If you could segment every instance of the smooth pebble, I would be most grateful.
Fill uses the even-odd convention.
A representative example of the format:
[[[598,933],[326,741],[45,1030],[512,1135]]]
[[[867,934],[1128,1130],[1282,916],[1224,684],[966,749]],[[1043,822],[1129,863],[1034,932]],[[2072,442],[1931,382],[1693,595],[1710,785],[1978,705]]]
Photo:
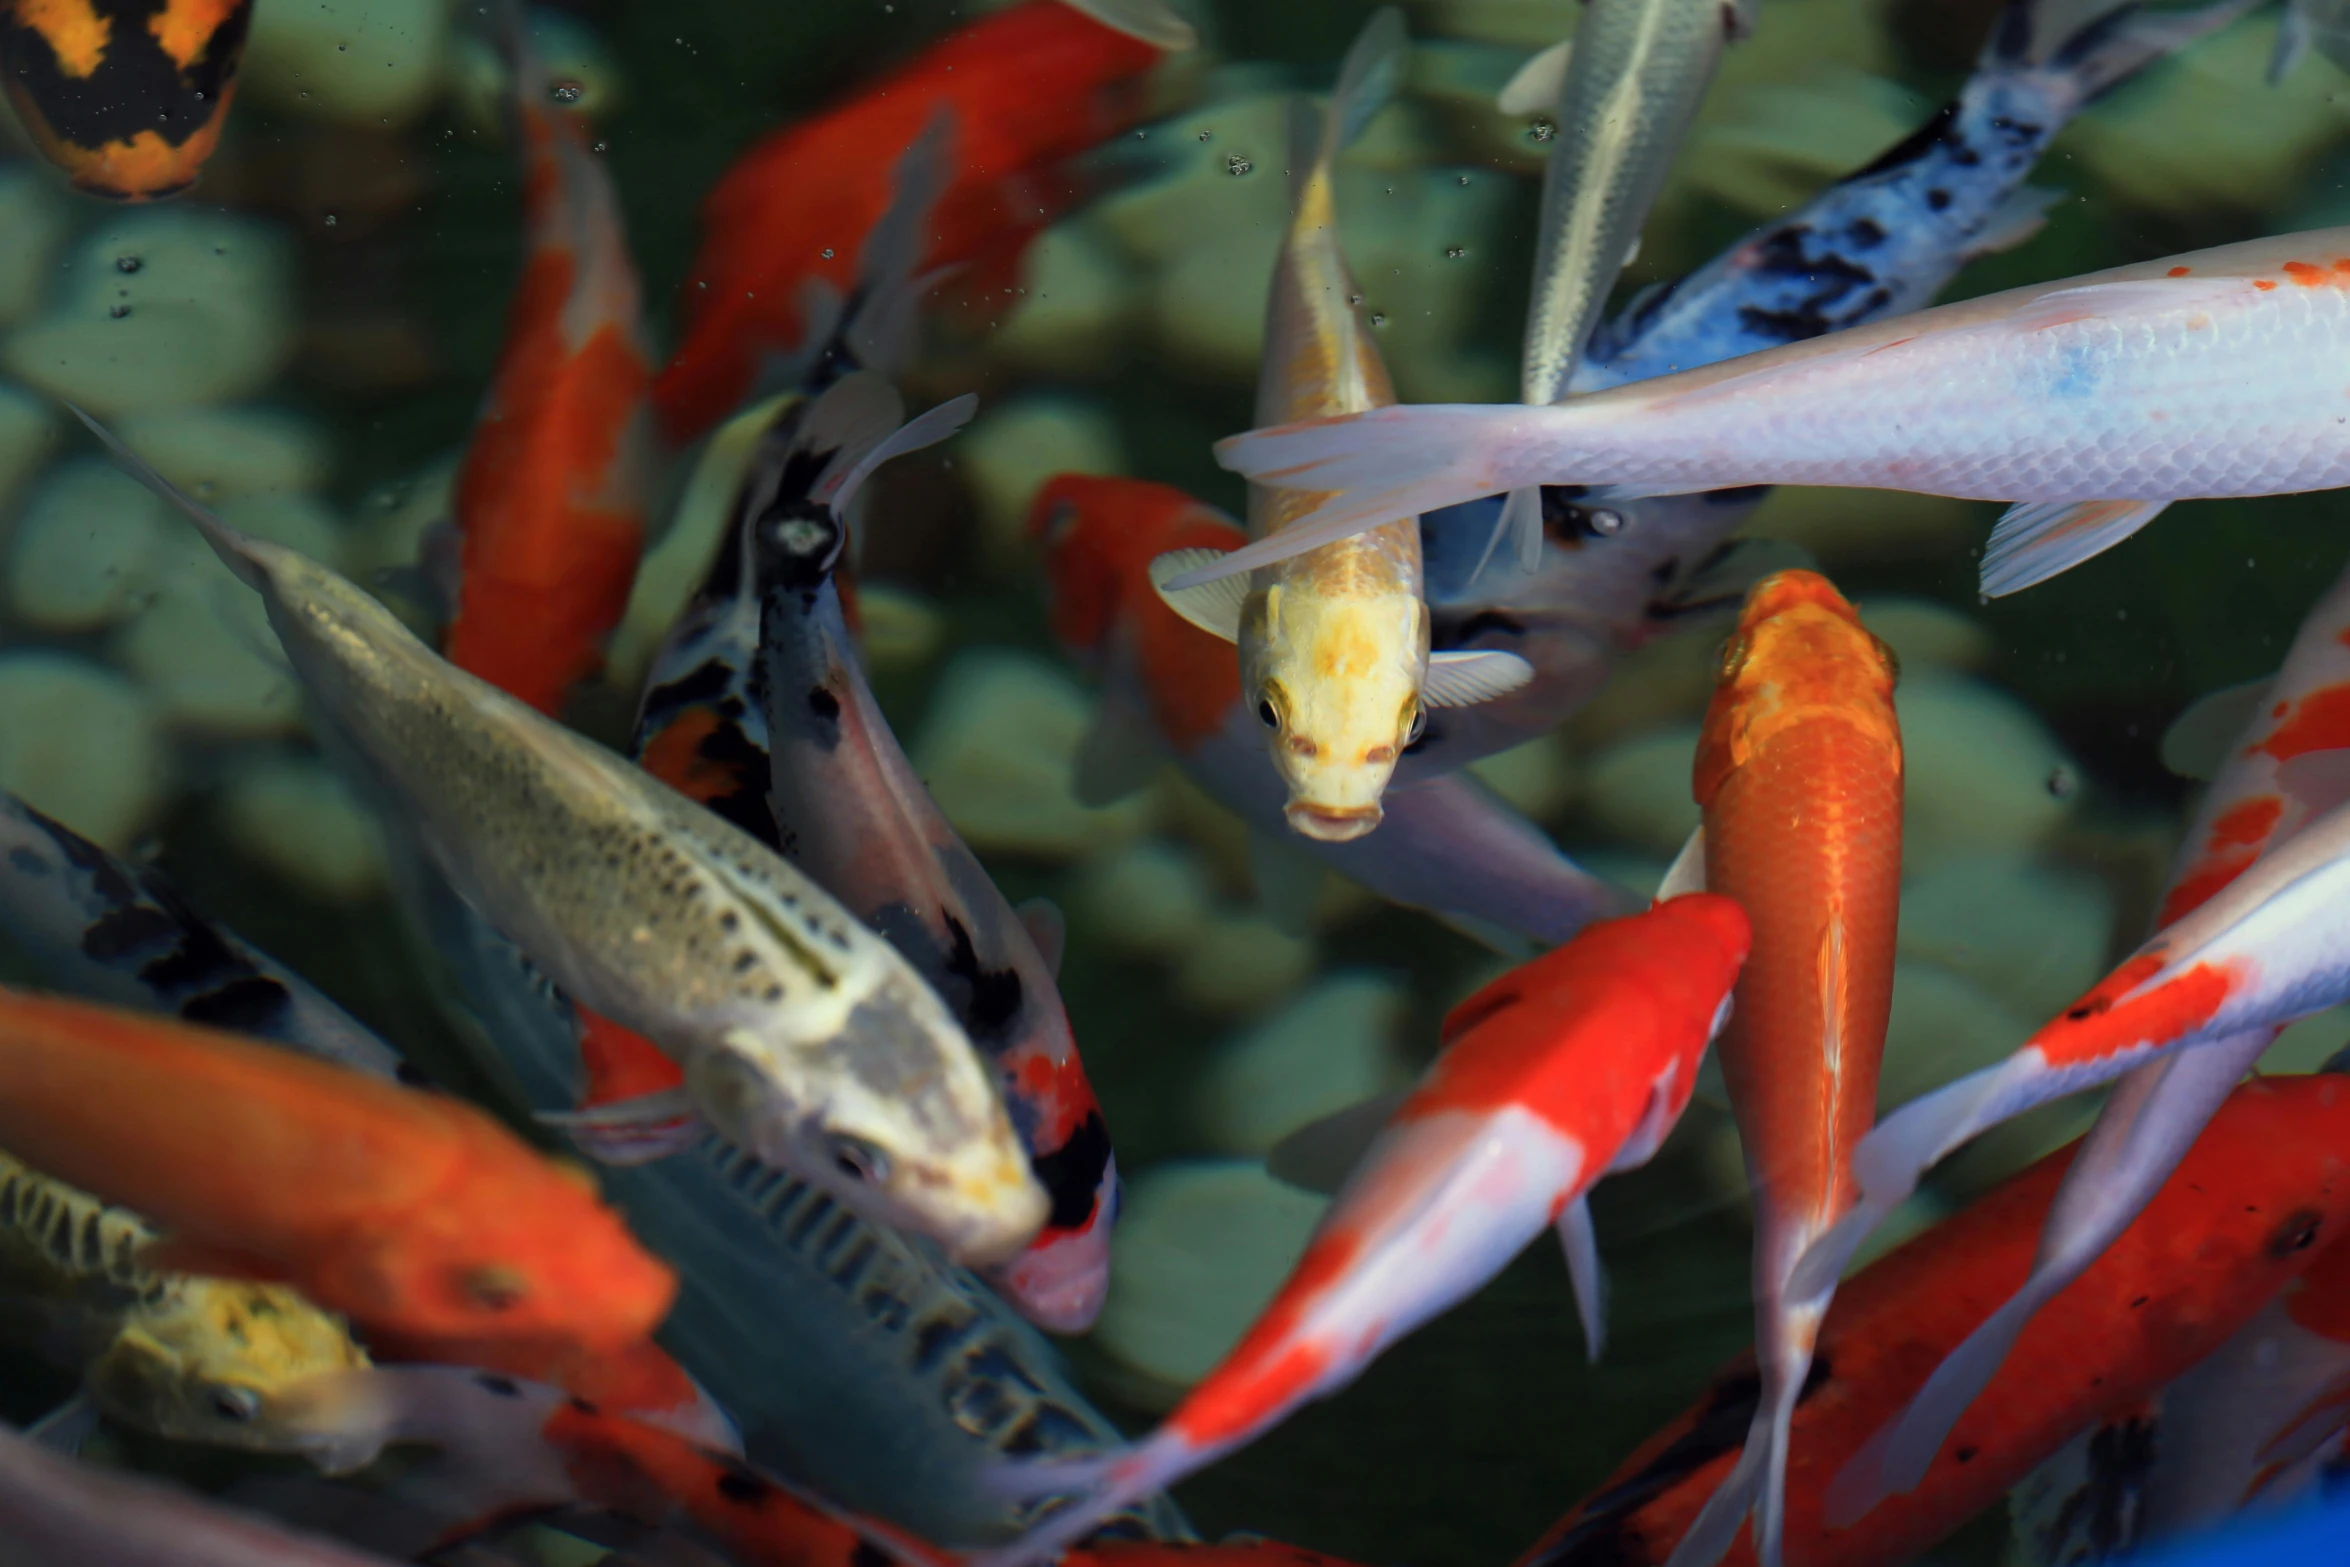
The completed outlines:
[[[189,409],[139,415],[123,420],[114,431],[124,443],[174,483],[213,506],[263,492],[317,489],[330,476],[330,457],[322,434],[308,421],[285,411],[252,407],[229,409]]]
[[[1194,1116],[1207,1146],[1221,1153],[1260,1154],[1306,1123],[1409,1082],[1411,1073],[1400,1051],[1402,1027],[1410,1012],[1410,989],[1391,975],[1365,970],[1327,974],[1266,1018],[1250,1024],[1220,1047],[1206,1065],[1193,1091]]]
[[[309,118],[326,119],[373,129],[405,124],[427,109],[441,86],[451,7],[444,0],[305,0],[255,7],[240,78],[244,90],[260,102]]]
[[[2026,1018],[2045,1019],[2072,1002],[2106,971],[2116,917],[2113,894],[2102,879],[2086,871],[1991,853],[1952,858],[1904,886],[1897,943],[1904,956],[1929,960],[1967,979]]]
[[[24,483],[40,468],[58,444],[59,430],[47,400],[0,381],[0,521],[4,521],[12,501]]]
[[[123,852],[159,812],[169,787],[169,758],[149,700],[125,678],[83,658],[46,650],[21,649],[0,654],[0,786],[110,851]]]
[[[1031,250],[1023,266],[1022,295],[989,338],[990,353],[1024,369],[1059,375],[1094,376],[1109,373],[1124,361],[1120,351],[1136,299],[1116,251],[1086,223],[1063,223],[1046,232]]]
[[[1896,961],[1891,1009],[1879,1078],[1878,1107],[1879,1116],[1961,1076],[2007,1058],[2031,1036],[2035,1014],[2015,1010],[1969,980],[1935,964],[1906,957]]]
[[[1506,751],[1471,762],[1469,771],[1517,810],[1537,821],[1546,821],[1562,812],[1574,798],[1577,786],[1575,761],[1562,737],[1547,733]]]
[[[225,782],[216,805],[226,835],[249,857],[287,882],[323,902],[348,904],[363,901],[383,888],[386,873],[385,846],[377,822],[341,777],[316,756],[270,756],[254,760],[237,769]]]
[[[1201,931],[1209,916],[1213,893],[1210,873],[1198,853],[1187,846],[1156,837],[1145,837],[1089,857],[1080,866],[1073,898],[1074,911],[1086,932],[1123,951],[1151,956],[1176,955]]]
[[[18,320],[35,308],[54,270],[54,260],[70,226],[67,202],[50,170],[27,160],[0,165],[0,326]]]
[[[1029,565],[1034,547],[1026,533],[1029,509],[1041,484],[1062,472],[1119,476],[1126,471],[1126,458],[1115,420],[1094,401],[1047,394],[1018,397],[983,412],[956,444],[956,465],[971,489],[981,515],[983,557],[991,570],[1006,571]]]
[[[2015,697],[1981,682],[1931,671],[1902,680],[1895,692],[1905,756],[1904,868],[1920,875],[1953,858],[1995,852],[2022,853],[2047,838],[2073,813],[2079,791],[2063,797],[2049,790],[2048,779],[2072,760],[2038,718]]]
[[[1979,671],[1989,663],[1995,649],[1990,631],[1980,620],[1935,600],[1899,595],[1873,595],[1859,600],[1857,607],[1865,626],[1892,648],[1905,670],[1918,671],[1929,666],[1964,672]]]
[[[1584,773],[1583,812],[1604,835],[1623,846],[1672,858],[1701,820],[1691,781],[1700,728],[1692,722],[1654,730],[1621,741],[1594,757]]]
[[[166,540],[183,525],[167,513],[163,503],[112,463],[81,457],[54,468],[29,495],[6,552],[8,608],[15,619],[36,630],[58,633],[88,632],[110,625],[139,609],[151,595]]]
[[[859,647],[869,667],[876,673],[895,673],[920,670],[941,650],[947,631],[944,614],[932,600],[914,590],[890,584],[867,581],[858,583],[855,590]]]
[[[1273,1005],[1302,985],[1313,973],[1317,954],[1313,941],[1285,933],[1262,914],[1221,912],[1212,916],[1181,956],[1172,980],[1176,997],[1195,1010],[1223,1016],[1244,1016]]]

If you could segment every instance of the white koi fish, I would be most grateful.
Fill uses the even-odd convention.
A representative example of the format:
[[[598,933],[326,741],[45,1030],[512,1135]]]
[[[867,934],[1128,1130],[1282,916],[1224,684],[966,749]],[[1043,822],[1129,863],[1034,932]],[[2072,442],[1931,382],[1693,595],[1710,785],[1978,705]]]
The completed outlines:
[[[1547,483],[1590,486],[1599,501],[1769,483],[1871,488],[2017,502],[1994,532],[1984,560],[1983,590],[2001,595],[2050,577],[2120,542],[2177,498],[2266,495],[2350,486],[2350,394],[2337,370],[2350,344],[2350,228],[2267,238],[1986,296],[1535,409],[1511,404],[1398,407],[1253,431],[1219,442],[1218,460],[1256,483],[1325,493],[1324,501],[1289,527],[1167,584],[1173,590],[1262,566],[1399,515]]]

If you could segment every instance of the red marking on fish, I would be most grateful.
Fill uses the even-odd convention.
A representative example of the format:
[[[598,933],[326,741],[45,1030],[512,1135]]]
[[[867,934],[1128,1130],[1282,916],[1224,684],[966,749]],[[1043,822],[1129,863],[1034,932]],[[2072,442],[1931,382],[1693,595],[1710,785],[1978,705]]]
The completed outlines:
[[[2282,269],[2293,282],[2304,287],[2320,287],[2330,281],[2324,268],[2312,264],[2295,261],[2289,261],[2282,264]]]
[[[2192,268],[2182,265],[2169,268],[2166,275],[2173,278],[2184,277],[2191,274]]]
[[[2025,1048],[2036,1048],[2050,1068],[2060,1069],[2148,1046],[2160,1047],[2202,1030],[2220,1010],[2237,983],[2227,966],[2197,962],[2141,994],[2130,995],[2167,966],[2161,954],[2148,953],[2129,960],[2094,987],[2061,1016],[2036,1032]]]
[[[2286,719],[2284,703],[2271,715],[2283,720],[2275,732],[2250,749],[2282,762],[2308,753],[2350,747],[2350,684],[2338,684],[2311,691],[2291,704],[2291,716]]]
[[[2266,291],[2272,291],[2278,286],[2275,281],[2264,279],[2255,279],[2252,284],[2257,290]]]

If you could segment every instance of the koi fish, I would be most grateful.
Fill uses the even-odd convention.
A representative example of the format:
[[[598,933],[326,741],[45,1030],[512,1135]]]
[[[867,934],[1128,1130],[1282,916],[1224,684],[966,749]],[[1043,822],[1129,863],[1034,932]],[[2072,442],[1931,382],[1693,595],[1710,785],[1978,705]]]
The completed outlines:
[[[2228,1093],[2276,1039],[2278,1026],[2258,1025],[2128,1070],[2101,1113],[2052,1209],[2050,1225],[2027,1284],[1944,1362],[1880,1444],[1882,1483],[1898,1487],[1921,1471],[1957,1417],[1993,1373],[2025,1321],[2092,1261],[2144,1207]],[[2186,918],[2241,876],[2261,854],[2289,838],[2317,813],[2350,802],[2350,772],[2341,767],[2350,736],[2350,652],[2341,639],[2350,626],[2350,576],[2346,576],[2312,609],[2246,733],[2231,745],[2227,765],[2201,803],[2161,909],[2158,931]],[[2296,793],[2296,781],[2315,794]]]
[[[1593,919],[1623,911],[1625,895],[1567,860],[1543,833],[1470,777],[1440,775],[1391,795],[1376,842],[1297,838],[1286,829],[1287,790],[1264,763],[1259,720],[1243,699],[1237,666],[1227,648],[1168,608],[1151,585],[1149,561],[1181,548],[1230,549],[1244,540],[1239,526],[1178,489],[1136,480],[1063,474],[1042,486],[1030,514],[1031,532],[1047,539],[1053,630],[1065,647],[1096,670],[1104,685],[1101,709],[1077,759],[1079,798],[1104,803],[1139,789],[1171,758],[1199,788],[1249,824],[1261,887],[1278,906],[1293,872],[1292,846],[1393,903],[1420,908],[1490,943],[1564,941]]]
[[[1967,84],[1908,138],[1784,219],[1747,235],[1697,272],[1643,295],[1595,331],[1570,383],[1579,392],[1669,374],[1923,308],[1968,261],[2022,242],[2036,231],[2054,194],[2024,184],[2051,140],[2082,107],[2155,61],[2244,14],[2254,0],[2227,0],[2190,12],[2145,13],[2125,3],[2084,19],[2040,0],[2008,0]],[[1613,657],[1737,603],[1757,575],[1795,562],[1729,538],[1768,492],[1755,488],[1640,499],[1600,499],[1578,486],[1543,486],[1538,520],[1544,543],[1534,571],[1488,572],[1501,497],[1423,515],[1422,540],[1435,649],[1512,651],[1529,660],[1536,677],[1520,689],[1472,707],[1437,710],[1404,767],[1434,768],[1494,753],[1555,729],[1602,685]]]
[[[1799,1257],[1852,1203],[1851,1153],[1871,1122],[1890,1007],[1900,885],[1903,752],[1893,700],[1895,660],[1824,577],[1790,570],[1755,585],[1724,655],[1694,764],[1694,794],[1703,811],[1704,886],[1735,899],[1753,920],[1755,950],[1739,982],[1738,1015],[1724,1035],[1720,1057],[1756,1203],[1754,1288],[1761,1378],[1753,1425],[1739,1462],[1675,1551],[1672,1567],[1709,1567],[1728,1550],[1751,1511],[1757,1560],[1770,1567],[1781,1561],[1789,1430],[1835,1284],[1799,1289],[1789,1279]]]
[[[1557,1227],[1570,1262],[1591,1354],[1601,1347],[1600,1271],[1586,1196],[1602,1176],[1647,1162],[1686,1108],[1704,1049],[1730,1014],[1730,993],[1749,944],[1748,920],[1729,899],[1697,893],[1586,930],[1571,942],[1503,976],[1456,1007],[1443,1024],[1441,1054],[1338,1193],[1288,1280],[1227,1358],[1196,1385],[1158,1431],[1129,1450],[1081,1465],[1042,1465],[1010,1482],[1043,1494],[1081,1488],[1084,1496],[985,1562],[994,1567],[1044,1560],[1092,1532],[1117,1505],[1184,1476],[1255,1439],[1303,1403],[1343,1389],[1386,1347],[1479,1289],[1546,1228]]]
[[[0,791],[0,933],[56,987],[69,993],[275,1042],[378,1076],[419,1084],[423,1078],[384,1042],[299,976],[204,918],[155,869],[123,862],[12,795]]]
[[[0,991],[0,1143],[37,1169],[146,1216],[168,1237],[138,1254],[146,1267],[287,1284],[378,1337],[447,1348],[530,1372],[565,1369],[583,1384],[599,1375],[598,1357],[622,1357],[661,1320],[676,1281],[575,1178],[532,1153],[484,1113],[458,1101],[410,1092],[339,1068],[205,1029],[52,998]]]
[[[2271,85],[2285,79],[2311,46],[2339,68],[2350,71],[2350,14],[2340,0],[2288,0],[2282,11],[2275,48],[2268,74]]]
[[[169,196],[189,188],[216,147],[232,99],[251,14],[251,0],[91,0],[78,5],[42,4],[37,0],[9,0],[0,6],[0,88],[35,147],[79,189],[100,197],[136,202]]]
[[[639,289],[612,180],[592,151],[584,117],[550,108],[548,79],[531,51],[516,1],[501,8],[499,32],[511,73],[512,116],[524,158],[523,215],[527,246],[499,365],[455,483],[452,506],[461,541],[454,611],[444,647],[449,661],[549,715],[598,661],[601,643],[623,614],[637,566],[652,459],[648,357],[640,323]]]
[[[2085,1425],[2139,1403],[2239,1330],[2350,1225],[2350,1183],[2337,1152],[2350,1128],[2350,1084],[2329,1073],[2261,1079],[2238,1088],[2137,1223],[2031,1323],[1922,1486],[1855,1519],[1829,1483],[1891,1412],[1912,1396],[1929,1369],[2022,1282],[2073,1148],[2058,1151],[1843,1283],[1821,1324],[1816,1356],[1792,1421],[1785,1555],[1807,1567],[1866,1567],[1913,1558],[1972,1518]],[[1610,1567],[1666,1561],[1734,1463],[1760,1403],[1758,1375],[1744,1357],[1521,1558],[1519,1567]]]
[[[417,839],[460,895],[527,952],[564,992],[661,1045],[683,1068],[694,1105],[733,1140],[877,1215],[930,1233],[956,1254],[987,1262],[1014,1253],[1036,1233],[1048,1209],[983,1067],[940,1001],[904,960],[768,847],[490,685],[441,661],[370,595],[296,551],[237,533],[92,425],[127,469],[193,521],[223,563],[262,596],[274,631],[340,753],[398,806],[386,818]],[[852,469],[826,501],[847,505]]]
[[[1532,670],[1513,654],[1464,651],[1431,660],[1417,521],[1402,517],[1224,584],[1167,598],[1193,624],[1238,647],[1242,684],[1266,730],[1272,764],[1288,789],[1287,823],[1306,838],[1342,842],[1371,832],[1382,820],[1381,799],[1401,755],[1422,731],[1425,706],[1465,705],[1523,684]],[[1361,298],[1338,243],[1333,162],[1387,104],[1408,44],[1400,12],[1384,7],[1366,25],[1343,61],[1338,82],[1319,122],[1302,111],[1293,129],[1292,166],[1299,171],[1290,222],[1274,270],[1255,417],[1268,424],[1387,405],[1395,401],[1389,375],[1355,301]],[[1249,509],[1252,535],[1276,537],[1311,498],[1252,488]],[[1154,581],[1204,564],[1210,556],[1171,554],[1152,562]]]
[[[1354,534],[1390,516],[1545,483],[1583,483],[1619,499],[1769,482],[1883,488],[2016,503],[1994,531],[1983,565],[1985,592],[2008,593],[2066,569],[2128,537],[2176,498],[2291,493],[2350,485],[2350,437],[2334,418],[2323,341],[2350,330],[2350,230],[2324,230],[2247,242],[1986,296],[1546,407],[1447,405],[1378,410],[1234,436],[1218,444],[1218,460],[1252,481],[1333,494],[1293,528],[1166,584],[1177,590]]]
[[[1189,48],[1188,28],[1148,22],[1098,18],[1134,6],[1078,8],[1058,0],[1029,0],[972,21],[837,107],[771,134],[738,156],[701,205],[704,238],[681,297],[682,339],[652,392],[662,431],[672,446],[683,446],[710,428],[755,391],[763,359],[824,335],[809,308],[811,280],[837,299],[859,248],[890,199],[875,167],[895,161],[943,108],[957,126],[951,176],[935,216],[924,265],[931,270],[968,265],[1008,280],[1022,250],[1077,194],[1057,166],[1134,124],[1144,110],[1142,81],[1166,47]]]
[[[372,1460],[375,1449],[336,1439],[315,1441],[286,1415],[279,1396],[285,1387],[321,1373],[369,1363],[343,1322],[282,1285],[155,1272],[140,1257],[158,1238],[148,1222],[0,1153],[0,1292],[63,1343],[83,1375],[84,1391],[40,1423],[37,1433],[74,1446],[98,1415],[165,1438],[254,1451],[299,1453],[338,1473]]]
[[[682,1288],[661,1333],[684,1365],[723,1388],[752,1461],[798,1478],[844,1504],[939,1540],[1001,1540],[1023,1525],[1025,1512],[987,1491],[980,1478],[1002,1459],[1017,1455],[1087,1456],[1120,1439],[1116,1426],[1090,1405],[1053,1349],[972,1273],[946,1265],[935,1249],[867,1219],[808,1182],[763,1163],[705,1129],[691,1147],[663,1161],[603,1170],[605,1188],[635,1230],[679,1263]],[[544,1110],[573,1103],[578,1065],[570,1005],[518,952],[436,879],[406,879],[400,889],[463,993],[451,1006],[485,1065],[517,1080],[524,1102]],[[1154,1538],[1186,1537],[1188,1530],[1171,1501],[1157,1496],[1129,1511],[1121,1521]]]

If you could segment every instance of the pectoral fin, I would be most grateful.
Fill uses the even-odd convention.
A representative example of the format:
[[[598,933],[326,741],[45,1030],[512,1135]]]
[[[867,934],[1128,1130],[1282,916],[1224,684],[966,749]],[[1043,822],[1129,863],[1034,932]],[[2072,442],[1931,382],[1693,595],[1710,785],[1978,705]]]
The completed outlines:
[[[1533,667],[1519,655],[1493,650],[1463,650],[1432,653],[1421,694],[1430,707],[1460,707],[1494,699],[1529,684],[1533,677]]]
[[[1529,116],[1549,114],[1559,106],[1572,53],[1571,37],[1549,47],[1528,58],[1501,90],[1495,104],[1502,115]]]
[[[1979,586],[1985,597],[2006,596],[2054,577],[2126,540],[2171,504],[2168,500],[2116,500],[2018,505],[2011,507],[1994,527],[1983,556]]]
[[[2158,752],[2165,767],[2177,776],[2203,781],[2214,779],[2266,700],[2275,676],[2267,675],[2257,679],[2213,690],[2189,704],[2163,733]]]
[[[1586,1346],[1587,1360],[1595,1364],[1605,1348],[1605,1280],[1587,1195],[1579,1195],[1561,1211],[1556,1227],[1563,1246]]]
[[[1348,1179],[1410,1092],[1399,1088],[1373,1096],[1307,1123],[1282,1139],[1265,1155],[1266,1170],[1276,1179],[1299,1189],[1324,1195],[1334,1194]]]
[[[1166,585],[1171,579],[1219,560],[1227,552],[1204,548],[1189,548],[1162,553],[1149,563],[1149,576],[1162,601],[1190,624],[1227,642],[1238,641],[1243,608],[1249,589],[1247,576],[1239,575],[1218,578],[1195,587],[1171,590]]]

